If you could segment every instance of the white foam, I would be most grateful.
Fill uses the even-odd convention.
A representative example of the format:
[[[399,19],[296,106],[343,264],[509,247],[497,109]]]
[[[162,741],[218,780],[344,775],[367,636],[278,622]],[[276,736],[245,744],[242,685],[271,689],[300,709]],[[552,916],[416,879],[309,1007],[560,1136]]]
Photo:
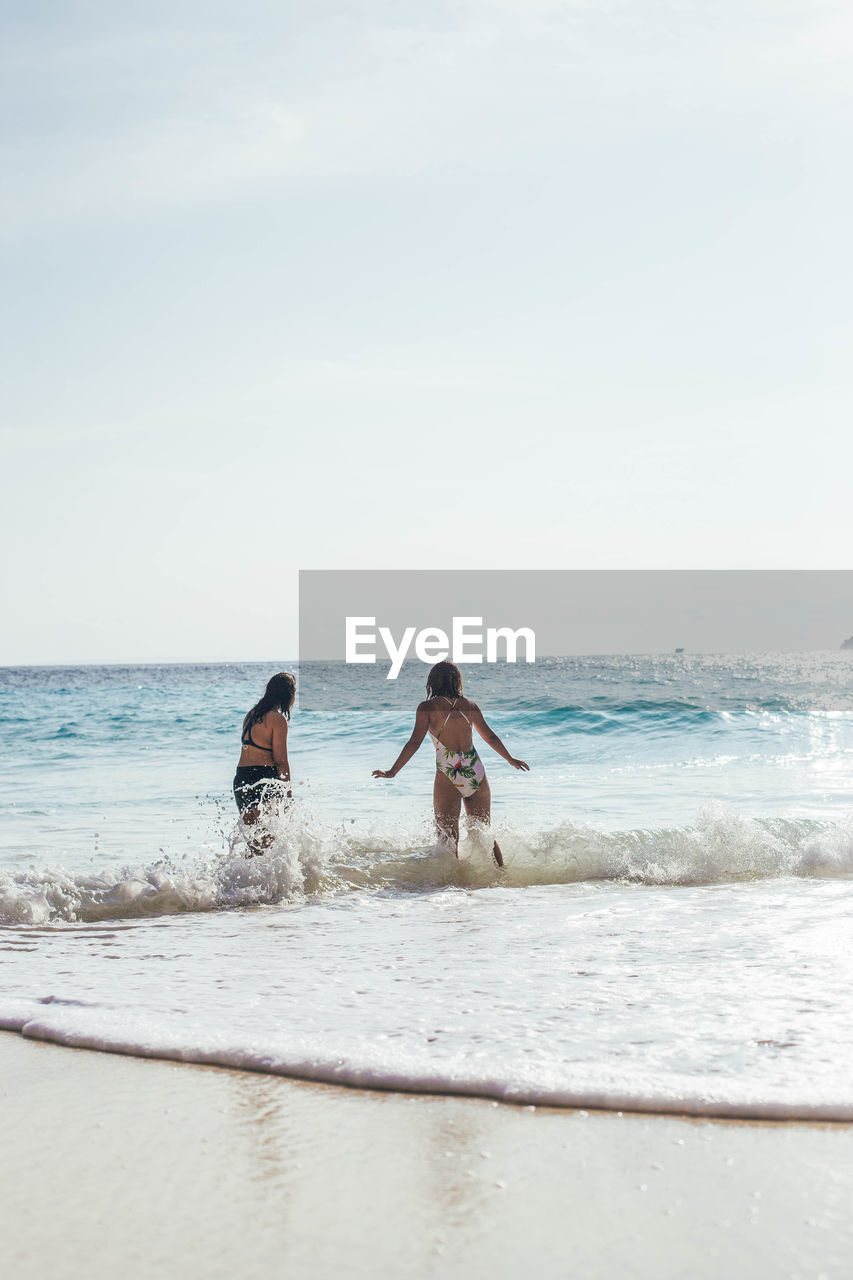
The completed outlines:
[[[81,922],[198,912],[279,902],[317,889],[330,849],[324,842],[328,834],[317,831],[304,811],[296,815],[269,824],[270,843],[262,857],[249,857],[243,828],[235,828],[228,851],[224,856],[209,848],[178,862],[164,857],[149,866],[80,874],[60,868],[32,868],[26,871],[0,870],[0,923],[42,925],[58,922]]]
[[[799,820],[745,818],[721,806],[707,806],[691,827],[608,832],[568,821],[538,830],[496,826],[493,833],[501,843],[506,867],[500,872],[491,858],[491,839],[477,830],[463,835],[458,860],[447,848],[436,845],[425,823],[412,829],[365,824],[331,827],[304,807],[268,825],[272,842],[261,857],[246,857],[245,831],[236,827],[226,855],[209,848],[178,862],[165,857],[146,867],[80,874],[60,868],[0,869],[0,922],[33,925],[165,915],[277,903],[304,895],[362,887],[413,890],[442,886],[474,888],[503,884],[508,887],[618,880],[653,885],[696,885],[793,876],[844,878],[853,875],[853,818],[833,825]]]
[[[109,1010],[83,1008],[76,1002],[47,1000],[0,1007],[0,1028],[19,1031],[23,1036],[60,1045],[138,1057],[209,1065],[365,1089],[488,1098],[512,1104],[748,1119],[853,1122],[853,1102],[829,1096],[804,1099],[787,1087],[758,1093],[749,1085],[730,1080],[723,1086],[711,1077],[671,1076],[657,1089],[646,1089],[604,1064],[593,1073],[580,1067],[566,1079],[543,1079],[523,1070],[495,1068],[487,1073],[472,1071],[460,1063],[452,1070],[425,1069],[422,1062],[399,1060],[391,1064],[377,1052],[364,1051],[359,1055],[318,1052],[305,1038],[295,1040],[289,1052],[276,1046],[224,1045],[210,1034],[188,1042],[184,1032],[170,1034],[143,1018],[133,1017],[131,1037],[127,1019]]]
[[[846,865],[843,833],[743,828],[732,815],[708,814],[705,827],[672,839],[673,858],[651,884],[624,877],[589,879],[555,888],[567,834],[576,841],[583,872],[646,867],[646,841],[601,835],[592,854],[582,832],[542,833],[539,865],[516,833],[513,874],[541,881],[516,888],[489,863],[488,848],[465,846],[458,864],[445,848],[382,856],[372,833],[370,853],[358,855],[358,833],[351,834],[346,863],[331,860],[313,883],[298,858],[299,840],[270,860],[224,858],[217,903],[267,901],[270,894],[284,893],[283,907],[234,912],[223,910],[57,927],[12,926],[3,930],[4,992],[0,997],[0,1024],[55,1043],[268,1072],[359,1086],[472,1094],[515,1102],[772,1118],[853,1119],[853,1100],[847,1064],[853,1051],[853,961],[849,946],[850,885],[842,875],[795,877],[797,864]],[[671,874],[717,875],[722,865],[734,883],[674,884]],[[321,828],[305,837],[314,853],[326,840]],[[360,860],[372,879],[347,880]],[[755,875],[777,867],[784,854],[785,876]]]

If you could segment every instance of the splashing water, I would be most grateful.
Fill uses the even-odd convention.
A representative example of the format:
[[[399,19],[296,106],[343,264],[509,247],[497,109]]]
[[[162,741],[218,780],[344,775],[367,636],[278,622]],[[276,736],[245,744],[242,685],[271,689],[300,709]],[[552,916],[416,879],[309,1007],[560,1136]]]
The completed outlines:
[[[329,712],[294,717],[292,744],[298,799],[286,813],[268,818],[269,848],[252,858],[228,794],[237,725],[263,679],[258,668],[151,668],[6,673],[0,685],[2,796],[0,912],[4,973],[0,1025],[54,1041],[361,1084],[479,1093],[505,1099],[755,1116],[853,1117],[853,964],[849,938],[853,896],[853,712],[848,655],[766,655],[756,658],[552,660],[534,669],[483,673],[475,693],[504,739],[534,765],[523,778],[486,756],[505,870],[495,868],[485,832],[466,832],[457,857],[435,841],[430,814],[431,762],[423,751],[393,784],[373,784],[370,769],[389,764],[409,729],[416,689],[375,690],[366,676],[360,712],[351,715],[353,673],[329,670]],[[183,755],[175,725],[192,729],[193,752]]]

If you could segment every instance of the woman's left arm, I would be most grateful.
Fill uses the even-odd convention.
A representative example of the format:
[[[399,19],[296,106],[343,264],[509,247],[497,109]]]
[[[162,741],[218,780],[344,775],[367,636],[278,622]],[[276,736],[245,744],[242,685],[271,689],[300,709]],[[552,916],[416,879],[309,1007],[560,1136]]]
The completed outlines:
[[[291,779],[287,746],[288,734],[288,722],[284,715],[274,712],[272,719],[272,747],[273,763],[278,775],[279,779],[289,784]],[[291,790],[288,786],[287,796],[291,796]]]
[[[523,771],[529,771],[529,766],[525,761],[512,757],[501,740],[487,723],[479,707],[475,704],[471,704],[473,708],[471,722],[485,742],[513,767]]]

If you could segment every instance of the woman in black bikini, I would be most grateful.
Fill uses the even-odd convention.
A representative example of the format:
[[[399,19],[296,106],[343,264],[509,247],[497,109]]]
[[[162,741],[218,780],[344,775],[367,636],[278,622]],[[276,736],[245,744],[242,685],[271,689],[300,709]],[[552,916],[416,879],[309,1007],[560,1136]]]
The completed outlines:
[[[241,754],[233,782],[234,795],[243,822],[251,826],[258,822],[264,805],[273,797],[281,794],[280,782],[287,784],[286,796],[291,799],[292,793],[289,785],[291,780],[287,746],[290,713],[295,698],[296,682],[291,674],[284,672],[270,678],[263,696],[248,713],[243,722]],[[268,834],[250,843],[253,853],[260,853],[272,840]]]

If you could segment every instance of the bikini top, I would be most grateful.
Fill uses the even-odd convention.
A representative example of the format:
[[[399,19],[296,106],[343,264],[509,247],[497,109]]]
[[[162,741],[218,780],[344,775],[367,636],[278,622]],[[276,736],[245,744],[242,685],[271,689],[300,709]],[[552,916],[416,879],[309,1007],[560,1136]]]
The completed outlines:
[[[257,750],[273,755],[272,746],[266,747],[254,742],[251,731],[252,727],[251,722],[244,727],[241,737],[242,746],[249,746]]]
[[[439,731],[438,735],[434,735],[430,732],[432,738],[436,745],[438,745],[441,737],[452,714],[456,709],[470,725],[471,721],[461,709],[457,708],[458,696],[450,703],[450,709]],[[439,695],[449,702],[450,700],[443,695]]]

